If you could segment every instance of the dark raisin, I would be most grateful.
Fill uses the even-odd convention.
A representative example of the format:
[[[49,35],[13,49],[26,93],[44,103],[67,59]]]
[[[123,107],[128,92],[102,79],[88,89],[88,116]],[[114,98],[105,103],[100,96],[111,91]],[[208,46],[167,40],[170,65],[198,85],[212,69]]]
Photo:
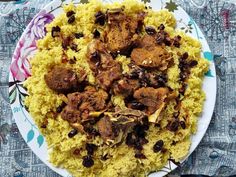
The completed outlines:
[[[69,37],[67,37],[63,39],[62,42],[62,47],[65,51],[67,49],[70,44],[71,40],[71,38]]]
[[[165,28],[166,27],[162,24],[157,28],[160,30],[164,30]]]
[[[46,124],[42,124],[41,127],[42,128],[44,129],[48,127],[47,126]]]
[[[73,153],[75,155],[80,155],[80,148],[79,150],[78,148],[74,150]]]
[[[61,30],[59,26],[54,26],[56,27],[52,27],[52,31],[58,32],[62,31]]]
[[[181,88],[179,90],[180,93],[183,94],[184,94],[184,93],[186,90],[188,85],[185,83],[183,83]]]
[[[84,37],[84,34],[82,33],[76,33],[74,34],[75,38],[77,38],[78,39]]]
[[[166,37],[164,40],[164,42],[166,46],[170,46],[171,45],[171,41],[170,37]]]
[[[158,45],[159,43],[159,45],[163,43],[165,39],[165,36],[164,35],[159,33],[157,36],[156,41]]]
[[[106,155],[101,156],[101,160],[104,161],[108,160],[109,158],[108,159],[108,154],[104,154]]]
[[[180,47],[180,43],[178,41],[174,41],[173,44],[175,47],[179,48]]]
[[[187,77],[186,73],[181,73],[180,75],[180,79],[181,81],[185,81],[185,80]]]
[[[180,121],[180,126],[181,124],[182,129],[186,129],[186,125],[184,121]]]
[[[164,87],[166,85],[167,81],[168,81],[167,76],[166,74],[163,74],[155,76],[155,78],[157,81],[159,87]]]
[[[138,124],[134,126],[134,133],[138,136],[136,137],[143,138],[146,136],[146,133],[144,129],[143,130],[143,125],[139,124]]]
[[[70,59],[69,62],[69,64],[75,64],[76,62],[76,60],[72,59]]]
[[[93,155],[94,151],[96,151],[98,147],[94,144],[92,144],[86,143],[86,148],[88,155]]]
[[[57,114],[58,113],[61,113],[63,109],[66,105],[66,103],[64,102],[62,102],[61,105],[59,105],[56,109]]]
[[[98,11],[95,15],[95,23],[98,24],[102,25],[102,27],[105,23],[105,21],[106,17],[104,13],[100,11]]]
[[[180,44],[181,36],[177,35],[179,36],[175,36],[173,41],[173,45],[178,48],[180,47]]]
[[[82,161],[83,166],[88,168],[93,166],[94,165],[94,161],[90,155],[86,156],[84,156],[83,159],[83,163]]]
[[[52,27],[51,34],[51,35],[54,39],[54,37],[59,37],[59,33],[61,30],[59,26],[55,26],[57,27]]]
[[[134,146],[135,149],[139,150],[143,150],[143,148],[141,142],[138,140],[136,140]]]
[[[143,119],[143,124],[142,125],[144,130],[148,130],[149,128],[149,121],[147,116],[146,115]]]
[[[168,129],[173,132],[176,132],[178,130],[179,122],[177,121],[173,121],[175,122],[171,122],[168,126]]]
[[[175,38],[179,41],[183,38],[179,35],[178,34]]]
[[[145,27],[145,30],[148,35],[155,35],[157,33],[155,29],[156,28],[150,27],[152,26],[149,26]]]
[[[138,79],[139,77],[139,73],[135,70],[134,70],[129,74],[129,78],[134,79]]]
[[[71,138],[75,136],[78,132],[77,129],[75,129],[71,130],[68,134],[68,137]]]
[[[100,135],[100,134],[96,129],[91,126],[84,126],[85,133],[86,131],[89,135],[96,136]]]
[[[147,76],[144,75],[144,76],[140,78],[140,84],[142,87],[146,87],[150,85],[150,81]]]
[[[99,38],[100,37],[100,33],[96,28],[93,33],[94,37],[95,38]]]
[[[140,138],[139,140],[142,145],[147,144],[149,141],[145,138]]]
[[[135,31],[138,35],[139,34],[142,32],[143,26],[143,21],[138,21],[138,23],[137,27]]]
[[[131,107],[132,109],[143,110],[145,109],[145,105],[137,101],[132,101],[131,103]]]
[[[75,12],[73,11],[68,11],[66,14],[67,17],[69,17],[75,14]]]
[[[184,59],[184,60],[188,58],[188,56],[189,56],[187,52],[186,52],[182,55],[182,59]]]
[[[99,52],[97,51],[95,51],[95,52],[91,54],[91,61],[97,66],[99,66],[101,61],[101,57]]]
[[[118,55],[118,53],[116,52],[110,52],[111,55],[114,60]]]
[[[126,138],[126,144],[129,146],[133,146],[135,143],[135,139],[132,133],[129,133]]]
[[[73,43],[70,45],[70,48],[74,51],[78,52],[77,45]]]
[[[153,147],[153,151],[156,153],[162,150],[164,144],[163,140],[158,140],[160,141],[157,141]]]
[[[68,18],[68,23],[71,24],[75,21],[75,16],[73,15]]]
[[[192,60],[191,62],[190,60],[189,67],[194,67],[199,64],[198,63],[196,60]]]
[[[146,157],[143,153],[139,152],[135,153],[135,158],[144,159],[146,159]]]
[[[95,117],[92,119],[87,121],[91,124],[89,125],[94,125],[101,119],[100,115],[99,117]]]

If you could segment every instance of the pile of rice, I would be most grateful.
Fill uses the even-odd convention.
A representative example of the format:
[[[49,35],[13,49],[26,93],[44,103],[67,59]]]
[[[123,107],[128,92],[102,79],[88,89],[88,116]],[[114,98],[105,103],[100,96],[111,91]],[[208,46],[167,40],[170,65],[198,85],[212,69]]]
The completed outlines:
[[[170,158],[179,161],[188,154],[191,143],[190,136],[196,131],[198,116],[202,111],[205,95],[202,90],[202,82],[204,74],[208,69],[208,62],[203,58],[201,58],[201,44],[196,40],[188,36],[183,32],[175,30],[176,21],[172,13],[166,10],[161,10],[156,12],[150,9],[145,9],[145,4],[132,0],[126,0],[122,2],[110,4],[105,4],[96,0],[91,0],[89,3],[76,6],[72,4],[64,5],[64,12],[54,19],[52,23],[47,26],[47,33],[45,37],[37,42],[38,51],[31,61],[32,71],[32,76],[27,79],[25,86],[28,90],[29,95],[25,100],[25,104],[36,123],[39,127],[47,117],[48,124],[46,129],[39,128],[46,139],[50,152],[50,162],[56,166],[67,169],[74,177],[85,176],[100,176],[104,177],[129,176],[145,176],[162,168]],[[179,82],[178,53],[182,54],[187,51],[190,57],[198,62],[197,66],[191,69],[191,73],[187,82],[188,86],[184,96],[180,99],[182,100],[179,119],[186,117],[186,129],[180,129],[176,132],[169,131],[165,128],[168,123],[168,119],[173,113],[176,104],[174,101],[169,103],[164,111],[164,118],[161,120],[159,128],[151,126],[147,134],[148,143],[143,146],[143,152],[148,159],[138,159],[134,157],[134,150],[123,143],[114,149],[107,146],[101,146],[94,154],[94,165],[90,168],[85,168],[82,164],[82,158],[78,157],[73,154],[74,149],[81,148],[81,156],[86,155],[85,145],[86,143],[86,135],[78,134],[72,138],[68,138],[68,133],[71,129],[69,123],[61,118],[59,114],[55,119],[56,108],[62,103],[65,96],[57,93],[48,88],[44,80],[44,76],[52,66],[61,64],[63,53],[61,42],[51,36],[51,31],[53,26],[59,26],[63,35],[68,36],[76,32],[82,32],[86,37],[74,40],[80,50],[78,53],[70,49],[66,51],[66,55],[70,58],[76,57],[76,64],[73,65],[74,70],[79,70],[82,68],[87,72],[89,84],[95,84],[95,79],[86,60],[86,55],[88,43],[92,41],[94,29],[98,29],[101,33],[105,28],[94,23],[94,15],[98,10],[105,11],[111,8],[116,8],[125,6],[124,13],[131,15],[141,11],[147,11],[148,15],[145,17],[144,24],[147,26],[152,26],[156,28],[161,24],[165,25],[165,30],[169,33],[171,37],[178,35],[182,36],[180,48],[173,48],[167,47],[167,49],[173,53],[174,65],[168,69],[168,81],[167,85],[174,90],[178,90],[180,86]],[[159,140],[163,140],[166,151],[164,152],[153,153],[153,146]],[[124,71],[128,70],[127,64],[131,61],[124,56],[118,56],[116,60],[120,62]],[[75,11],[76,22],[72,24],[67,23],[66,11]],[[123,99],[119,97],[113,100],[115,104],[124,107]],[[108,153],[112,157],[105,161],[101,161],[100,157]],[[94,144],[103,144],[101,137],[96,137],[93,141]]]

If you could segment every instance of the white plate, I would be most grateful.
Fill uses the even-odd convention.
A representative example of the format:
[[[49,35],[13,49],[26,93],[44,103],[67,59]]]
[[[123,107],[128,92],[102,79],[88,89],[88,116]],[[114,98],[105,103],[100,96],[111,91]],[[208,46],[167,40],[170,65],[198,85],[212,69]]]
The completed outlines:
[[[62,12],[62,4],[66,2],[59,0],[54,0],[37,14],[26,28],[17,45],[12,59],[12,63],[10,68],[9,85],[9,94],[12,111],[17,125],[25,141],[32,150],[46,165],[59,174],[65,177],[72,176],[64,169],[55,168],[48,160],[49,158],[47,148],[47,144],[44,139],[43,135],[41,135],[32,118],[25,107],[23,102],[24,98],[27,94],[26,90],[23,86],[23,81],[27,79],[30,75],[30,67],[29,60],[35,53],[37,49],[36,46],[36,40],[45,37],[45,25],[53,20],[56,16]],[[206,40],[199,28],[194,21],[181,7],[175,6],[176,4],[171,1],[161,1],[151,0],[149,4],[155,10],[166,8],[173,12],[177,21],[177,28],[183,30],[191,36],[199,40],[202,44],[202,55],[210,61],[210,68],[204,79],[203,88],[206,94],[206,100],[204,104],[203,112],[198,122],[198,129],[196,134],[192,136],[192,142],[189,154],[191,154],[200,142],[204,135],[210,122],[214,107],[216,95],[216,80],[215,67],[213,61],[213,55],[210,50]],[[167,165],[163,169],[149,175],[158,177],[165,175],[177,167],[173,162],[169,161]]]

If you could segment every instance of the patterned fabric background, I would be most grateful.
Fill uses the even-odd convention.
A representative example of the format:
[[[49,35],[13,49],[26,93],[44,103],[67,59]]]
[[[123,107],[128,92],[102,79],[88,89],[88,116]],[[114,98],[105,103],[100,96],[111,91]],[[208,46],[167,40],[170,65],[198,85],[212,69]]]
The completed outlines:
[[[223,176],[236,175],[236,2],[232,0],[170,0],[168,7],[172,11],[180,6],[184,8],[187,12],[197,23],[203,31],[214,54],[214,61],[216,65],[218,88],[216,105],[213,117],[209,128],[205,136],[200,144],[193,154],[189,157],[187,161],[171,174],[203,174],[211,176]],[[32,152],[28,147],[22,138],[12,117],[8,97],[8,72],[11,59],[16,44],[26,26],[37,12],[47,4],[51,0],[34,0],[30,1],[24,0],[17,0],[13,2],[0,2],[0,177],[60,177],[43,164]],[[191,24],[184,30],[191,30]]]

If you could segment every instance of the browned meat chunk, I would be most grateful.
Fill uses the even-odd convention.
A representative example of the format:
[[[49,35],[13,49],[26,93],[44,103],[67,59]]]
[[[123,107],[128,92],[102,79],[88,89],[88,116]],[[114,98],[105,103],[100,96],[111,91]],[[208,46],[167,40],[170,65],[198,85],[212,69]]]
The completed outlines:
[[[140,21],[144,20],[139,16],[135,18],[135,17],[132,18],[126,15],[121,11],[111,12],[108,11],[108,26],[107,33],[105,37],[105,41],[107,42],[109,50],[113,52],[127,53],[126,52],[127,49],[128,51],[134,40],[135,41],[136,40],[138,36],[136,35],[135,34],[139,26],[139,21]]]
[[[68,94],[68,104],[62,113],[62,118],[72,123],[83,121],[85,121],[89,119],[89,112],[94,111],[98,111],[102,110],[106,108],[106,100],[108,99],[108,95],[105,91],[101,90],[97,90],[93,87],[87,86],[89,87],[86,87],[84,92],[80,93],[81,92],[77,92],[70,94]]]
[[[145,48],[149,49],[150,48],[154,48],[156,45],[156,41],[155,36],[146,35],[145,34],[141,40],[138,40],[138,47],[141,48]]]
[[[78,86],[78,82],[76,74],[70,69],[68,69],[64,67],[59,66],[55,66],[52,70],[47,73],[44,78],[46,83],[49,88],[57,92],[62,93],[67,93],[76,90]]]
[[[139,46],[141,47],[136,48],[132,51],[131,56],[132,61],[139,66],[151,68],[157,68],[161,70],[166,70],[170,62],[171,60],[172,62],[172,57],[162,46],[155,44],[155,39],[153,36],[147,35],[143,37],[144,38],[140,41],[139,42]]]
[[[119,64],[117,64],[119,63],[115,64],[115,66],[111,68],[101,72],[97,75],[97,77],[99,84],[103,87],[101,88],[106,89],[108,88],[112,85],[113,81],[114,81],[120,78],[121,74],[121,69]]]
[[[82,101],[79,107],[79,110],[83,111],[83,112],[87,110],[92,111],[99,111],[105,109],[106,105],[106,100],[108,99],[108,95],[105,91],[101,90],[97,90],[93,92],[92,90],[86,90],[82,96]]]
[[[122,79],[118,81],[118,82],[114,84],[113,90],[115,94],[122,94],[126,96],[131,95],[133,94],[134,90],[138,89],[140,86],[139,81],[137,80],[125,78]]]
[[[106,117],[101,118],[98,122],[97,124],[99,132],[100,133],[102,138],[104,141],[111,140],[115,138],[115,136],[113,132],[112,123],[109,117],[105,116]]]
[[[61,117],[65,120],[66,120],[70,123],[72,123],[79,122],[81,118],[80,117],[80,111],[74,109],[69,106],[66,106],[63,110],[61,114]]]
[[[144,87],[135,91],[134,95],[133,95],[136,100],[141,103],[147,107],[146,109],[146,113],[149,114],[149,115],[154,113],[162,104],[167,96],[168,92],[169,92],[167,88],[161,88],[155,89],[151,87],[148,87],[144,88]]]
[[[104,89],[106,90],[111,86],[114,81],[119,79],[121,75],[121,67],[119,63],[112,58],[111,54],[108,53],[104,44],[101,42],[97,40],[95,40],[90,44],[88,48],[88,52],[87,56],[90,67],[97,79],[98,84]]]

